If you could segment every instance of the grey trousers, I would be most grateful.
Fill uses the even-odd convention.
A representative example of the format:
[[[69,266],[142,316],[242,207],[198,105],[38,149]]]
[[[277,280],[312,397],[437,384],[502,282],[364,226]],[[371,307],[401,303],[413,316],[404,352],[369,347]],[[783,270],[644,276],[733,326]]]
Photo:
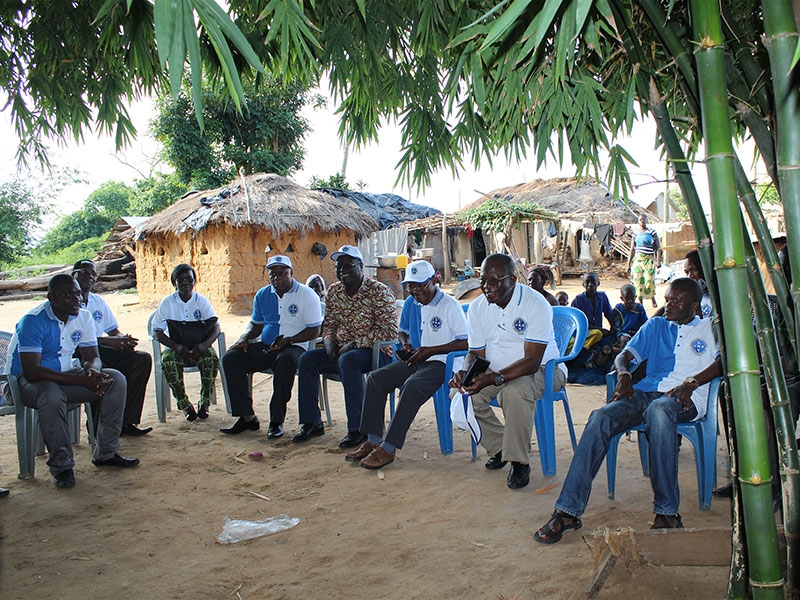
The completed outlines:
[[[500,386],[490,385],[471,397],[475,416],[481,426],[482,434],[481,445],[486,449],[489,456],[493,456],[502,450],[503,460],[529,464],[530,451],[536,403],[544,394],[544,364],[535,374],[514,379]],[[490,404],[495,396],[502,409],[506,424],[501,423]],[[562,388],[566,382],[566,378],[561,370],[557,368],[554,377],[554,382],[556,389]]]
[[[388,428],[385,441],[401,449],[408,430],[420,408],[436,391],[443,384],[445,365],[442,361],[431,360],[411,367],[402,361],[393,362],[369,374],[365,390],[360,430],[362,433],[382,436],[385,417],[385,408],[388,394],[398,387],[402,386],[394,416]]]
[[[101,370],[113,380],[102,397],[81,386],[62,386],[50,381],[29,382],[23,375],[18,378],[23,404],[38,411],[38,419],[45,445],[50,455],[47,462],[51,474],[55,475],[74,466],[73,452],[70,443],[67,420],[67,412],[83,403],[102,401],[95,404],[93,408],[99,407],[99,422],[97,430],[97,444],[93,451],[93,460],[104,460],[112,457],[118,450],[126,399],[127,387],[126,378],[118,371],[105,368]],[[81,367],[67,372],[76,375],[81,375],[85,372]]]

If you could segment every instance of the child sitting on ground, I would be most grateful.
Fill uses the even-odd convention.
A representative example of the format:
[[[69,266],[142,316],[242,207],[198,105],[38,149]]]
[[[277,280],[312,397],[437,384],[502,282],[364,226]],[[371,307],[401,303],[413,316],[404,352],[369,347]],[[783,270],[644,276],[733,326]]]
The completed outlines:
[[[620,289],[620,296],[621,302],[617,304],[613,310],[611,323],[613,335],[616,339],[614,346],[616,352],[620,351],[646,321],[648,317],[642,304],[636,301],[636,288],[631,284],[625,284]]]
[[[597,273],[592,271],[583,275],[583,282],[584,292],[576,296],[571,305],[579,309],[586,315],[588,322],[588,330],[584,349],[591,352],[585,363],[587,368],[592,368],[606,364],[611,360],[611,346],[614,342],[610,329],[603,329],[603,316],[611,325],[613,316],[611,306],[607,295],[598,289],[600,281]],[[592,350],[594,346],[598,348]]]

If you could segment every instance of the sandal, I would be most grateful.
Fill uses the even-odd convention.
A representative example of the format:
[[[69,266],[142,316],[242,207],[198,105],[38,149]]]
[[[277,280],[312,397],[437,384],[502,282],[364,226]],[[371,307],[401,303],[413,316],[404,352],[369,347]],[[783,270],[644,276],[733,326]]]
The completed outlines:
[[[672,515],[656,514],[653,524],[650,529],[674,529],[683,528],[683,526],[680,514]]]
[[[550,519],[541,529],[534,534],[534,540],[540,543],[547,544],[552,544],[560,541],[565,531],[581,529],[582,525],[582,521],[578,518],[558,510],[555,510]],[[565,523],[565,519],[573,519],[570,524]]]

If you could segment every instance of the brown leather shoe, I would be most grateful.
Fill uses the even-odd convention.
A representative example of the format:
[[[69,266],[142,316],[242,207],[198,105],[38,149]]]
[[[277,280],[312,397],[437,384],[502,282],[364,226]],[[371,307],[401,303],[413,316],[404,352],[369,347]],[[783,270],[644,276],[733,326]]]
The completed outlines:
[[[369,455],[377,446],[368,441],[365,441],[355,449],[344,456],[347,461],[359,461]]]
[[[367,469],[379,469],[393,462],[396,450],[388,453],[380,446],[376,446],[371,453],[360,461],[360,466]]]

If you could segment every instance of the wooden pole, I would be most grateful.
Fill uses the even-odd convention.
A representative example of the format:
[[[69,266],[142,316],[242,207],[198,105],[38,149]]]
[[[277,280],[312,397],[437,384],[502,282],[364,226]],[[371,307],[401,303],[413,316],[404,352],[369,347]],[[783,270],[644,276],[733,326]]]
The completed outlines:
[[[447,218],[445,212],[442,215],[442,245],[444,258],[443,263],[443,282],[445,285],[449,284],[451,279],[450,268],[450,256],[447,229]]]

